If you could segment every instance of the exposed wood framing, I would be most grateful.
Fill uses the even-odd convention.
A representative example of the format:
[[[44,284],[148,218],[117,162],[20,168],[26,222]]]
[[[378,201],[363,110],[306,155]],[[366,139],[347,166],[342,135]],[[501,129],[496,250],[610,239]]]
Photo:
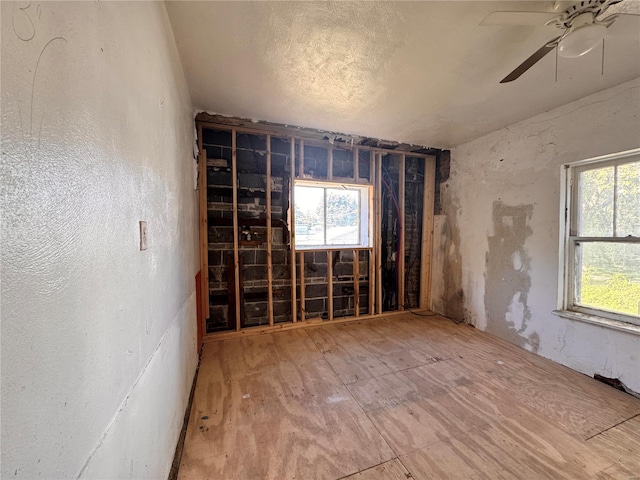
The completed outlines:
[[[353,162],[354,162],[353,173],[354,182],[358,184],[359,178],[359,148],[355,147],[352,154]]]
[[[381,173],[382,159],[382,154],[377,154],[373,157],[377,159],[375,163],[376,172],[375,176],[376,180],[376,185],[375,189],[376,195],[376,206],[375,204],[376,219],[375,224],[377,228],[377,232],[374,239],[375,250],[376,268],[376,314],[382,314],[382,272],[381,249],[381,210],[382,206],[381,183],[382,171]]]
[[[262,134],[269,133],[285,138],[290,136],[310,142],[326,144],[332,142],[346,148],[352,145],[370,149],[381,149],[398,152],[409,152],[417,154],[435,155],[439,149],[355,135],[273,123],[261,121],[257,123],[253,120],[219,115],[201,112],[196,115],[196,121],[204,126],[211,126],[215,128],[223,128],[229,130],[234,127],[238,132]]]
[[[370,220],[372,223],[372,227],[371,232],[373,241],[371,244],[372,248],[369,252],[368,262],[369,266],[369,274],[368,297],[369,302],[368,309],[368,314],[372,316],[375,312],[375,287],[376,283],[375,279],[376,275],[376,267],[375,240],[378,236],[378,229],[376,215],[376,198],[377,194],[374,163],[374,153],[370,151],[369,162],[369,170],[370,182],[373,187],[373,204],[370,213]]]
[[[433,239],[435,173],[435,157],[426,157],[424,160],[424,180],[423,203],[422,235],[421,258],[420,291],[420,298],[419,305],[421,309],[430,308],[431,270]]]
[[[329,321],[333,320],[333,257],[333,251],[328,251],[327,254],[327,301],[328,319]]]
[[[304,258],[304,253],[302,250],[299,254],[299,270],[300,268],[299,275],[300,292],[299,303],[300,317],[303,321],[306,317],[305,289],[305,278],[304,271],[305,267]]]
[[[240,280],[239,267],[239,243],[238,218],[237,177],[237,156],[236,147],[237,139],[236,137],[237,133],[235,129],[232,132],[232,176],[233,222],[234,232],[233,230],[234,248],[234,269],[235,291],[235,304],[236,330],[239,331],[241,327]]]
[[[405,223],[405,156],[400,148],[393,152],[363,144],[352,146],[354,163],[353,176],[354,183],[370,184],[373,188],[373,205],[369,212],[373,238],[370,246],[354,249],[354,315],[350,318],[334,319],[333,278],[333,258],[343,247],[295,250],[295,196],[294,191],[295,179],[304,176],[304,145],[309,144],[327,147],[327,182],[333,179],[333,147],[328,138],[320,138],[316,135],[291,135],[291,129],[276,130],[203,122],[198,122],[198,145],[201,157],[199,166],[201,267],[203,272],[202,293],[204,331],[206,332],[206,320],[209,316],[209,300],[206,165],[206,152],[203,147],[202,128],[212,128],[232,132],[233,226],[234,230],[233,279],[237,291],[241,288],[239,223],[238,204],[237,132],[266,135],[267,146],[266,157],[267,164],[266,183],[266,222],[268,305],[269,326],[243,328],[241,324],[242,312],[240,291],[234,296],[235,308],[236,331],[206,334],[205,340],[225,338],[318,324],[322,319],[305,319],[305,291],[304,252],[325,251],[327,255],[327,307],[329,320],[342,323],[355,319],[376,318],[382,314],[382,256],[381,252],[382,186],[382,156],[388,152],[400,155],[399,198],[402,222],[399,241],[401,253],[398,259],[399,279],[399,310],[403,309],[405,287],[404,283]],[[274,136],[288,139],[290,143],[289,233],[291,273],[291,323],[274,324],[272,228],[271,140]],[[420,291],[420,308],[425,309],[429,307],[430,269],[433,227],[433,205],[435,170],[435,158],[422,152],[410,155],[425,159],[424,193]],[[369,252],[369,300],[367,315],[360,315],[360,274],[359,253],[362,249]],[[369,180],[360,180],[360,151],[370,151]],[[297,170],[295,157],[298,146],[300,156]],[[299,252],[300,271],[296,265]],[[350,148],[346,142],[339,148]],[[298,283],[301,289],[299,295],[297,288]]]
[[[326,321],[321,318],[315,318],[293,323],[280,323],[273,326],[256,326],[243,328],[241,331],[231,331],[219,332],[205,336],[203,343],[215,342],[230,339],[247,337],[275,332],[328,325]],[[390,312],[385,312],[384,315],[365,315],[358,317],[342,317],[332,320],[331,325],[360,321],[366,321],[405,315],[411,315],[407,312],[392,311]],[[418,313],[429,313],[428,310],[415,312]]]
[[[267,279],[268,289],[267,287],[268,313],[269,325],[274,326],[273,303],[273,276],[272,253],[272,244],[271,191],[271,136],[267,134],[266,139],[266,219],[267,265]]]
[[[202,312],[203,332],[206,332],[206,320],[210,317],[209,296],[208,248],[208,217],[207,194],[207,158],[206,151],[203,147],[202,134],[202,127],[198,127],[198,134],[199,162],[198,168],[199,170],[199,217],[200,223],[199,227],[200,241],[201,269],[201,304]]]
[[[295,231],[294,196],[295,174],[295,153],[296,139],[290,136],[290,194],[289,217],[290,244],[291,298],[291,306],[292,322],[297,322],[296,275],[296,262],[295,239]],[[304,150],[304,144],[302,140],[300,142],[300,148]]]
[[[360,284],[359,261],[360,253],[357,249],[353,251],[354,257],[353,269],[354,285],[354,316],[359,318],[360,314]]]
[[[405,226],[406,222],[405,213],[405,191],[406,169],[406,159],[405,154],[400,155],[399,176],[399,193],[398,191],[400,212],[399,215],[401,228],[400,228],[398,241],[399,243],[399,258],[397,259],[398,271],[398,277],[397,281],[398,285],[398,310],[404,310],[405,298]]]

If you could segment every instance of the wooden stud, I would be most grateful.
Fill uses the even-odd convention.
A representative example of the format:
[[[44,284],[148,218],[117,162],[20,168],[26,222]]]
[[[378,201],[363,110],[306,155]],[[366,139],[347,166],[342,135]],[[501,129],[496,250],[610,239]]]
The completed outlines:
[[[398,286],[398,310],[404,310],[405,298],[405,225],[406,221],[405,214],[405,199],[406,159],[405,154],[400,155],[399,176],[399,190],[398,194],[400,211],[399,215],[400,225],[400,229],[398,238],[399,246],[397,263],[398,261],[398,276],[397,280]]]
[[[236,147],[237,141],[235,128],[232,131],[232,184],[233,206],[233,220],[234,258],[235,299],[236,331],[240,331],[241,326],[240,284],[239,259],[238,205],[237,190],[237,156]]]
[[[304,252],[300,252],[299,255],[300,270],[299,275],[300,294],[299,303],[300,319],[303,320],[306,318],[305,290],[304,267]],[[299,170],[298,177],[303,180],[304,176],[304,141],[301,139],[299,147]]]
[[[299,145],[299,156],[298,160],[299,164],[298,178],[300,179],[304,179],[304,140],[300,140]]]
[[[291,136],[290,141],[290,194],[289,217],[290,241],[290,256],[291,288],[291,308],[292,320],[295,324],[297,320],[296,277],[296,262],[295,239],[295,223],[294,204],[295,198],[294,194],[295,178],[295,138]],[[301,148],[303,148],[303,142],[301,141]]]
[[[300,317],[303,321],[306,317],[305,288],[305,280],[304,271],[305,267],[304,262],[304,253],[302,250],[299,254],[299,260],[300,266],[299,265],[300,273],[299,271],[300,296],[299,303]]]
[[[327,251],[327,299],[328,304],[327,308],[328,312],[328,319],[329,321],[333,320],[333,251]]]
[[[376,187],[375,189],[377,193],[376,198],[376,221],[377,233],[375,239],[376,276],[376,313],[382,314],[382,273],[381,250],[381,202],[382,198],[381,181],[382,173],[381,169],[382,165],[382,154],[377,154],[376,171]]]
[[[354,162],[353,172],[354,176],[354,181],[355,183],[359,183],[359,148],[357,147],[356,146],[352,153],[352,157]]]
[[[267,146],[266,157],[266,227],[267,257],[267,269],[268,299],[268,317],[270,326],[274,326],[273,303],[273,277],[272,254],[272,240],[271,195],[271,136],[267,134],[266,139]]]
[[[360,254],[359,250],[354,250],[353,277],[354,275],[354,316],[359,318],[360,312],[360,283],[359,276],[360,278],[359,267],[359,260]]]
[[[368,309],[368,314],[372,316],[375,312],[376,271],[375,250],[375,240],[378,235],[378,227],[376,223],[376,217],[375,213],[376,209],[376,200],[377,196],[375,178],[375,172],[373,160],[373,152],[371,152],[369,158],[369,170],[370,182],[373,187],[373,203],[370,207],[370,216],[372,240],[371,249],[368,254],[369,266],[369,281],[368,298],[369,302]]]
[[[435,184],[435,157],[426,157],[424,160],[424,179],[423,202],[422,235],[421,258],[420,291],[420,300],[419,305],[421,309],[430,308],[431,276],[431,265],[433,241],[434,206]]]
[[[201,269],[201,306],[203,314],[202,319],[203,323],[202,327],[202,331],[206,333],[206,319],[210,318],[209,295],[208,249],[208,217],[207,194],[207,156],[202,144],[202,127],[198,127],[198,134],[199,162],[198,168],[199,170],[199,217],[200,223],[199,227],[200,241]]]

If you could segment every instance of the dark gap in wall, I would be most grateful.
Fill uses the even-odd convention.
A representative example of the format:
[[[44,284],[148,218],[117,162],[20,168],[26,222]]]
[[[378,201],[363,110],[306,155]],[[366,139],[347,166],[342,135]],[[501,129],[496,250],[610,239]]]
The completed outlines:
[[[405,297],[402,304],[407,308],[419,308],[420,296],[420,281],[421,273],[423,209],[425,162],[423,158],[409,157],[405,158],[405,223],[404,227],[405,267]]]
[[[449,179],[450,175],[450,150],[440,150],[436,155],[435,191],[434,192],[434,215],[443,215],[443,204],[441,196],[441,185]]]
[[[382,177],[381,181],[382,187],[381,200],[381,252],[382,274],[382,311],[398,310],[398,263],[400,231],[402,227],[400,219],[399,180],[399,173],[400,159],[399,155],[390,154],[382,156]]]

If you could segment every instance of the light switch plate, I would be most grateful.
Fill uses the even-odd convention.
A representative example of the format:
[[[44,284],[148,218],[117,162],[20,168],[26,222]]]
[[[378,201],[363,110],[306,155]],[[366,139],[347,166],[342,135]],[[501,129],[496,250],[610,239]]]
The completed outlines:
[[[139,222],[140,230],[140,250],[142,251],[147,249],[148,247],[148,243],[147,222],[145,221],[141,221]]]

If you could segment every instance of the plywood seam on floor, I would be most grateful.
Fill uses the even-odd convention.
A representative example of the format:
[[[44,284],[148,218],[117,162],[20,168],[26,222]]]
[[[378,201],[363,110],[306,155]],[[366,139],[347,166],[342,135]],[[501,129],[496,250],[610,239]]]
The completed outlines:
[[[585,439],[585,441],[591,440],[591,439],[600,435],[625,423],[632,420],[637,417],[640,417],[640,413],[636,413],[630,417],[615,424],[593,435],[592,435]]]
[[[394,453],[396,459],[406,468],[406,467],[398,457],[398,454],[389,443],[376,424],[370,417],[356,397],[353,394],[346,383],[341,378],[335,370],[322,351],[311,336],[308,330],[304,330],[323,357],[326,362],[358,406],[368,420],[373,426],[389,449]],[[373,465],[361,471],[372,469],[383,463],[393,460],[393,458],[375,465]],[[349,476],[354,474],[350,474]]]
[[[418,479],[480,474],[498,477],[503,473],[528,478],[605,480],[639,468],[634,462],[624,462],[640,448],[635,428],[640,420],[640,403],[629,396],[550,362],[481,332],[452,325],[444,318],[419,319],[407,314],[358,323],[333,324],[217,342],[205,348],[192,417],[180,479],[185,480],[208,478],[298,478],[372,480],[403,480],[406,474]]]
[[[350,473],[341,477],[335,480],[344,480],[354,476],[355,475],[365,472],[385,464],[392,461],[396,460],[400,461],[400,460],[397,455],[392,458],[384,461],[382,461],[376,464],[356,472]]]
[[[362,379],[358,379],[347,383],[343,382],[343,385],[348,388],[356,383],[375,378],[377,379],[382,378],[400,373],[433,365],[440,364],[438,363],[454,360],[453,356],[448,358],[439,358],[438,360],[404,368],[381,374],[374,377]]]

